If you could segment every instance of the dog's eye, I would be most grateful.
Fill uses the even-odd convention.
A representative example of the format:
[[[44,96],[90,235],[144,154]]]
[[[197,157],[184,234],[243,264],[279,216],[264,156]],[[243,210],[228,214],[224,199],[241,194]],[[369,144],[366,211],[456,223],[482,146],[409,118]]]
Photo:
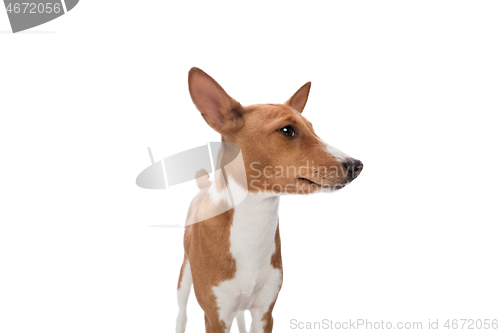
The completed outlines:
[[[278,130],[283,135],[292,137],[296,135],[296,134],[292,126],[286,126]]]

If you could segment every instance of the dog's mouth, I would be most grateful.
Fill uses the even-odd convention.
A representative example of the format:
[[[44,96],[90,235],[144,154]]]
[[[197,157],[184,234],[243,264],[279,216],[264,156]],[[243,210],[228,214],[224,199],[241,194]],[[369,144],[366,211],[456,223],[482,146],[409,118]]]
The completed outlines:
[[[301,182],[305,183],[310,186],[313,186],[318,187],[323,189],[334,190],[338,190],[343,188],[347,185],[345,184],[321,184],[314,181],[310,179],[302,177],[300,177],[297,179]]]

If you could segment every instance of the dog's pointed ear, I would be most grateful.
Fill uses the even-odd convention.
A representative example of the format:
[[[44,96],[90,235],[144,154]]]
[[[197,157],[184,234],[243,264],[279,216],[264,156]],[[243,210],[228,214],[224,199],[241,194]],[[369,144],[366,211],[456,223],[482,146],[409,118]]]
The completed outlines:
[[[230,132],[235,132],[242,127],[244,120],[241,112],[245,109],[237,101],[230,97],[218,83],[211,77],[199,68],[194,67],[189,70],[188,80],[189,90],[193,102],[202,115],[208,125],[218,132],[222,134]]]
[[[311,82],[308,82],[302,86],[289,100],[285,102],[285,105],[287,105],[298,111],[300,113],[302,113],[308,99],[309,94],[311,86]]]

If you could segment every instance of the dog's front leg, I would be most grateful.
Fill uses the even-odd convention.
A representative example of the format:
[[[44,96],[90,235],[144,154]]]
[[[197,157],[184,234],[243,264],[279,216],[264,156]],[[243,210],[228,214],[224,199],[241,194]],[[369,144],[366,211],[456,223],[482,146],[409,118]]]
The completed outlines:
[[[212,315],[205,313],[205,321],[206,333],[229,333],[231,329],[231,325],[234,318],[236,314],[236,310],[233,313],[221,318],[217,315]]]
[[[271,333],[273,328],[273,321],[272,312],[282,284],[282,268],[271,270],[265,284],[255,295],[255,301],[249,310],[251,314],[252,318],[250,333]]]
[[[215,303],[205,304],[202,307],[205,313],[205,324],[207,333],[230,333],[232,323],[237,313],[238,307],[239,294],[235,291],[233,283],[226,281],[221,283],[213,289],[213,294],[215,297]]]
[[[260,308],[255,308],[250,310],[252,318],[251,328],[250,329],[250,333],[271,333],[272,331],[273,325],[272,308],[267,310]]]

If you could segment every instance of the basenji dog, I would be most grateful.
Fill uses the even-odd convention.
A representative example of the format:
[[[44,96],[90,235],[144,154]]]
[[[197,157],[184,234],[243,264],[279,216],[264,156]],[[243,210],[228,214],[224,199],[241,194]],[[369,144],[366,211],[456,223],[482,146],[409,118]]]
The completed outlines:
[[[206,332],[213,333],[230,332],[232,322],[236,317],[239,332],[246,332],[244,311],[249,310],[252,319],[250,333],[271,332],[273,325],[272,312],[282,284],[282,266],[278,216],[279,199],[284,194],[309,194],[317,192],[330,192],[343,188],[360,174],[364,164],[323,142],[315,132],[312,125],[302,114],[308,99],[311,83],[306,83],[289,99],[283,104],[263,104],[243,106],[227,94],[215,80],[199,68],[191,68],[188,77],[189,91],[193,102],[209,126],[221,134],[222,142],[232,143],[239,147],[245,168],[226,168],[225,172],[215,172],[211,182],[207,173],[202,171],[198,175],[197,181],[200,191],[193,200],[189,209],[184,239],[185,254],[178,283],[178,301],[179,309],[176,332],[181,333],[185,331],[187,319],[186,312],[187,301],[192,284],[197,299],[204,312]],[[229,202],[228,191],[234,195],[239,193],[245,198],[232,207]],[[222,212],[217,215],[203,219],[207,211]],[[224,159],[224,152],[218,155],[219,161]]]

